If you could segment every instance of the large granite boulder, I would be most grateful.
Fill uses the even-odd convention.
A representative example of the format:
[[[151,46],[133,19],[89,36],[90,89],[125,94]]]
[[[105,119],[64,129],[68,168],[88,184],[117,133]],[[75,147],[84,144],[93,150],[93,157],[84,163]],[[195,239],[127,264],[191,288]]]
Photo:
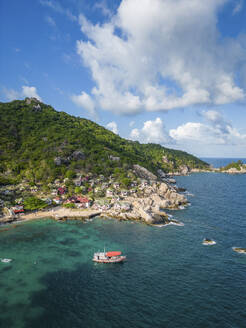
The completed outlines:
[[[134,170],[137,176],[143,179],[150,180],[157,180],[157,176],[155,175],[145,168],[141,166],[136,164],[137,165],[133,165]]]
[[[54,160],[55,165],[59,166],[63,164],[68,164],[70,160],[70,158],[64,158],[57,156],[59,157],[55,157]]]
[[[162,179],[165,179],[166,177],[166,175],[163,170],[159,169],[157,171],[158,176]]]
[[[60,166],[62,163],[62,158],[60,157],[55,157],[54,160],[55,165]]]
[[[33,110],[36,111],[42,111],[42,109],[40,105],[41,104],[37,104],[33,106]]]
[[[186,175],[190,172],[190,168],[188,166],[184,165],[183,165],[179,167],[180,174],[182,175]]]
[[[165,183],[161,183],[159,187],[158,192],[159,195],[164,197],[169,188],[167,184]]]
[[[78,150],[74,151],[71,155],[71,159],[76,160],[84,160],[86,158],[84,152],[81,150]]]

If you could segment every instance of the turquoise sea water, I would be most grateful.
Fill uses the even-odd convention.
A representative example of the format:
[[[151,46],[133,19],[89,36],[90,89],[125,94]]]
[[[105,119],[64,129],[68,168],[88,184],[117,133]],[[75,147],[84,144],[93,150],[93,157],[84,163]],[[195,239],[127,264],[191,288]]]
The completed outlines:
[[[185,187],[195,196],[188,196],[192,204],[186,210],[170,212],[185,226],[150,227],[143,224],[97,219],[87,223],[76,221],[61,223],[50,220],[33,221],[11,227],[6,231],[6,227],[0,227],[0,257],[14,259],[10,264],[0,263],[0,327],[82,327],[86,328],[117,327],[132,327],[136,328],[159,327],[175,328],[184,327],[206,328],[211,327],[246,327],[246,255],[233,252],[232,246],[246,247],[246,175],[236,176],[213,173],[201,173],[177,178],[179,186]],[[104,246],[111,250],[122,250],[127,256],[127,261],[123,264],[94,264],[91,260],[93,253]],[[216,246],[202,246],[202,240],[206,237],[216,239]]]

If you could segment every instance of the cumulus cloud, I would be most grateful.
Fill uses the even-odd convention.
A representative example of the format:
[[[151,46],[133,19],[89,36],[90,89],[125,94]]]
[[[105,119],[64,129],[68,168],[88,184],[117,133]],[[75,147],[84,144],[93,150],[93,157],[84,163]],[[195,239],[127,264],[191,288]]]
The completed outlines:
[[[107,3],[105,0],[100,1],[102,2],[96,2],[93,7],[93,9],[98,10],[100,10],[103,15],[106,16],[111,16],[112,14],[111,10],[108,8]]]
[[[179,126],[175,129],[171,129],[169,132],[170,137],[174,139],[177,143],[181,144],[187,142],[195,142],[199,145],[246,145],[246,135],[239,132],[236,128],[232,127],[231,123],[226,120],[219,112],[211,110],[202,113],[204,117],[208,123],[206,124],[198,122],[189,122]]]
[[[107,128],[116,134],[118,134],[118,127],[116,122],[114,121],[110,122],[106,125]]]
[[[242,10],[243,6],[243,0],[238,0],[240,1],[237,1],[233,10],[233,15],[237,14],[238,13]]]
[[[2,90],[7,100],[11,101],[14,100],[25,97],[34,97],[39,100],[42,101],[41,97],[38,95],[36,87],[32,86],[22,86],[22,91],[18,91],[13,89],[9,89],[4,87]]]
[[[134,140],[140,140],[141,139],[140,134],[140,130],[136,128],[132,129],[132,130],[130,134],[130,138]]]
[[[32,86],[22,86],[22,95],[25,97],[33,97],[41,101],[42,101],[41,97],[38,95],[36,87]]]
[[[158,117],[154,120],[150,120],[146,121],[141,129],[136,128],[131,130],[130,137],[131,139],[146,143],[152,143],[163,144],[172,143],[172,141],[165,128],[162,120]]]
[[[86,110],[93,116],[95,116],[95,105],[93,100],[90,95],[89,95],[85,92],[81,92],[81,94],[77,95],[72,95],[71,98],[74,103],[78,106],[81,107]]]
[[[2,90],[7,100],[10,101],[17,99],[20,97],[20,93],[17,91],[13,89],[9,89],[4,87]]]
[[[226,133],[230,133],[230,130],[232,126],[230,122],[224,118],[220,112],[213,110],[209,110],[207,111],[203,111],[202,113],[203,117],[217,129],[226,134]]]
[[[241,43],[243,39],[233,40],[226,40],[221,37],[217,28],[218,12],[228,0],[199,1],[195,0],[122,0],[116,14],[103,24],[92,24],[82,15],[78,18],[82,31],[87,40],[77,41],[77,52],[82,58],[84,65],[89,66],[96,86],[91,90],[91,94],[97,102],[101,108],[122,113],[130,114],[142,111],[170,110],[176,108],[202,104],[224,104],[244,100],[245,92],[235,79],[236,69],[246,61],[245,49]]]

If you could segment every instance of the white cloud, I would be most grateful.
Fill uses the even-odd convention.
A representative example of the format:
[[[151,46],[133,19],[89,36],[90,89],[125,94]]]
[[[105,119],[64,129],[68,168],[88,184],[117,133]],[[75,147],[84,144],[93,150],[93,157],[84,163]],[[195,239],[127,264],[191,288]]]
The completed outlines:
[[[56,23],[54,19],[50,16],[45,16],[45,20],[50,26],[55,27],[56,27]]]
[[[2,89],[5,96],[8,101],[10,101],[25,97],[33,97],[41,101],[42,101],[41,97],[38,95],[36,87],[32,86],[22,86],[22,91],[19,91],[12,89],[5,88],[5,87]]]
[[[130,136],[130,138],[134,140],[140,140],[140,133],[139,129],[135,128],[131,131]]]
[[[111,16],[112,14],[111,10],[109,9],[105,0],[100,1],[102,2],[96,2],[93,7],[96,10],[100,10],[103,15],[106,16]]]
[[[85,92],[81,92],[81,94],[77,95],[72,95],[71,98],[72,100],[77,106],[81,107],[86,110],[94,117],[95,115],[95,105],[93,100],[90,95],[89,95]]]
[[[146,143],[154,143],[161,144],[168,143],[168,144],[172,143],[172,141],[167,132],[162,121],[158,116],[155,120],[151,121],[151,120],[144,122],[143,128],[139,129],[136,128],[131,131],[130,136],[131,139],[140,141]]]
[[[106,125],[107,128],[116,134],[118,134],[118,127],[116,122],[114,121],[111,122]]]
[[[58,1],[52,0],[41,0],[39,1],[41,5],[48,7],[52,9],[56,12],[62,14],[66,16],[72,21],[74,22],[77,21],[77,17],[74,15],[72,13],[69,9],[64,8]]]
[[[201,144],[212,144],[214,143],[219,144],[223,144],[225,143],[223,139],[218,134],[216,130],[209,126],[201,123],[188,122],[188,123],[182,125],[175,129],[171,129],[170,132],[170,136],[177,141],[195,141]]]
[[[245,48],[241,45],[242,39],[234,40],[226,40],[220,37],[217,27],[217,13],[228,0],[199,1],[195,0],[122,0],[117,12],[111,19],[102,25],[98,24],[94,25],[81,15],[79,21],[83,34],[87,37],[87,41],[77,41],[77,52],[81,57],[84,64],[90,68],[96,86],[91,91],[91,95],[103,109],[129,114],[144,111],[169,110],[176,108],[202,104],[222,104],[244,100],[245,92],[234,78],[238,64],[245,62],[246,58]]]
[[[196,142],[197,146],[202,145],[241,145],[246,145],[246,135],[241,133],[236,129],[232,127],[231,123],[224,119],[224,117],[217,111],[210,110],[202,113],[210,125],[198,122],[189,122],[169,131],[170,137],[180,144],[188,142]]]
[[[217,94],[215,98],[215,104],[224,104],[232,102],[239,100],[243,100],[245,96],[243,90],[236,86],[234,86],[231,77],[227,76],[222,76],[220,81],[218,85],[217,86],[217,91],[219,91]]]
[[[22,96],[27,97],[33,97],[41,101],[42,101],[41,97],[38,95],[36,87],[32,86],[22,86]]]
[[[205,119],[217,129],[226,134],[226,133],[230,133],[230,130],[232,126],[230,122],[225,119],[220,112],[213,110],[209,110],[207,111],[203,111],[202,114]]]
[[[240,12],[243,8],[243,0],[238,0],[240,1],[237,1],[233,10],[233,15],[234,15]]]
[[[18,99],[20,97],[20,93],[17,91],[13,89],[8,89],[4,87],[3,88],[2,90],[7,100],[10,101]]]
[[[135,121],[130,121],[129,126],[132,127],[135,125]]]

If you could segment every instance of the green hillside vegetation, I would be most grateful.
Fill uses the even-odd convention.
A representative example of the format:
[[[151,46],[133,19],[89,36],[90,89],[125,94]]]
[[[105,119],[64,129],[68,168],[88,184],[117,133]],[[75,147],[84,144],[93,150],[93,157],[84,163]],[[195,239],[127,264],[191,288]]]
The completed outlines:
[[[65,178],[72,179],[79,170],[96,175],[102,174],[108,176],[114,173],[119,175],[122,179],[127,179],[126,171],[135,163],[145,167],[155,174],[158,168],[168,172],[176,169],[181,165],[185,164],[192,168],[208,168],[208,164],[185,152],[165,148],[156,144],[142,144],[124,139],[90,120],[72,116],[66,113],[54,110],[51,106],[43,104],[32,98],[27,98],[22,101],[18,100],[7,103],[0,103],[0,184],[15,183],[24,179],[31,184],[52,182],[58,178]],[[163,161],[163,155],[168,159],[168,163]],[[119,157],[120,159],[110,159],[110,156]],[[126,185],[130,182],[125,180]]]
[[[228,166],[222,167],[219,169],[223,171],[225,170],[228,170],[232,168],[234,168],[240,171],[243,165],[244,165],[242,161],[240,160],[236,161],[238,162],[234,162],[234,161],[227,165]]]

